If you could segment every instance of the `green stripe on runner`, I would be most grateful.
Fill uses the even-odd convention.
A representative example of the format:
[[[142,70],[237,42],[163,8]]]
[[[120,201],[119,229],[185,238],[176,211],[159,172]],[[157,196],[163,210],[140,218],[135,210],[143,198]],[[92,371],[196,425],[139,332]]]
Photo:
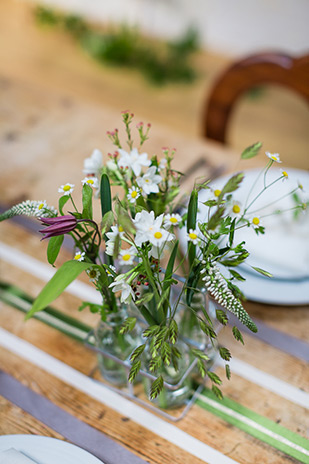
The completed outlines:
[[[258,414],[250,410],[236,402],[224,396],[223,400],[219,400],[209,389],[204,389],[196,401],[198,405],[249,434],[268,444],[305,464],[309,464],[309,440]]]

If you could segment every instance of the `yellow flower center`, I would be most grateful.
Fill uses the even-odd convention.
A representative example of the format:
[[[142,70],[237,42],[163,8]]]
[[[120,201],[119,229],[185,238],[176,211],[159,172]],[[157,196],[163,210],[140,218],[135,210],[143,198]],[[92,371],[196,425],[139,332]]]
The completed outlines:
[[[282,175],[285,177],[288,177],[288,173],[286,171],[282,171]]]
[[[68,191],[72,188],[68,185],[65,185],[63,188],[64,191]]]
[[[240,212],[240,208],[239,205],[234,205],[232,210],[233,210],[234,213],[237,214]]]
[[[217,189],[214,191],[214,195],[217,197],[219,197],[221,193],[221,190]]]
[[[154,237],[157,239],[163,238],[162,237],[162,233],[158,231],[154,233]]]
[[[75,255],[74,259],[77,260],[78,260],[82,257],[80,253],[79,253]]]
[[[271,158],[272,160],[276,161],[279,159],[274,155],[272,155]]]
[[[145,179],[145,182],[148,183],[151,181],[149,179]]]
[[[137,191],[132,191],[131,193],[131,197],[134,198],[136,198],[137,194]]]
[[[189,233],[189,238],[193,240],[197,239],[197,234],[193,232],[191,233]]]
[[[93,185],[94,184],[94,180],[93,179],[89,179],[88,178],[87,183]]]
[[[122,258],[124,260],[122,261],[126,261],[130,260],[131,256],[128,252],[127,254],[124,254]]]
[[[123,232],[124,230],[122,226],[119,226],[118,229],[119,232]]]
[[[171,217],[170,220],[171,223],[176,224],[178,222],[177,218],[173,217]]]
[[[44,207],[44,203],[41,203],[38,207],[39,211],[40,210]]]
[[[254,217],[252,221],[252,222],[254,225],[258,225],[260,222],[259,218],[258,217]]]

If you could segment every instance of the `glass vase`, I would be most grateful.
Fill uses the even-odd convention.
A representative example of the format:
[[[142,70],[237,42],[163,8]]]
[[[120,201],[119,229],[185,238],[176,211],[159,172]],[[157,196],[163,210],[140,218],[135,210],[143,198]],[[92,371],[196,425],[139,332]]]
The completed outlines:
[[[130,355],[133,351],[141,342],[141,333],[138,324],[133,330],[125,334],[120,334],[120,329],[124,321],[127,317],[127,310],[124,306],[121,310],[106,315],[106,321],[101,320],[95,330],[94,333],[96,347],[100,350],[97,355],[99,369],[102,376],[105,380],[114,386],[121,387],[127,385],[128,369],[117,360],[129,362]]]

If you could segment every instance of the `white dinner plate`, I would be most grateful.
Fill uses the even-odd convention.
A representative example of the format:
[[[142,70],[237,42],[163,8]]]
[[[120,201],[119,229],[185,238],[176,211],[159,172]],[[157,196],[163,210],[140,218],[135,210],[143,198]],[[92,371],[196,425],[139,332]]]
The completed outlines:
[[[103,462],[86,451],[70,443],[60,440],[54,438],[34,435],[4,435],[0,437],[0,452],[13,448],[39,464],[104,464]]]
[[[245,240],[245,248],[251,253],[245,263],[237,269],[246,278],[245,282],[237,282],[247,299],[259,302],[284,305],[300,305],[309,303],[309,211],[301,212],[297,220],[293,219],[293,215],[291,211],[278,215],[273,213],[277,210],[286,210],[296,205],[288,193],[301,183],[303,190],[296,190],[303,203],[309,200],[309,172],[301,170],[286,168],[288,175],[287,179],[276,182],[260,196],[248,212],[252,211],[252,217],[258,216],[265,229],[265,235],[257,235],[250,226],[239,230],[235,234],[235,244]],[[261,169],[244,171],[245,177],[239,189],[233,193],[233,197],[241,208],[245,207],[247,197]],[[208,209],[201,203],[213,197],[213,193],[208,190],[204,190],[199,193],[199,207],[198,220],[202,221],[206,216]],[[267,173],[267,186],[281,176],[281,166],[276,164]],[[264,183],[263,175],[258,180],[250,194],[251,200],[262,190]],[[231,176],[224,176],[213,181],[211,185],[212,189],[221,189]],[[259,267],[271,273],[273,278],[268,278],[254,271],[250,266]],[[263,211],[254,211],[263,207]],[[184,231],[181,238],[184,239]]]

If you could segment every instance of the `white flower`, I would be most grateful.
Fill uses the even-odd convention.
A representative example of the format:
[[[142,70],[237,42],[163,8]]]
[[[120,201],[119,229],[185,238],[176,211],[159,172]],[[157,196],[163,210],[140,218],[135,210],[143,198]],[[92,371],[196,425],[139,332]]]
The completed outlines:
[[[161,159],[161,160],[159,164],[158,169],[160,171],[165,169],[167,164],[167,160],[168,159],[165,158]]]
[[[155,166],[151,166],[142,177],[137,178],[136,182],[146,195],[150,194],[151,193],[158,193],[159,189],[158,184],[162,181],[162,177],[161,176],[156,174],[156,168]]]
[[[83,173],[87,175],[86,176],[90,175],[94,176],[98,176],[102,167],[103,163],[103,156],[100,150],[96,149],[95,149],[90,157],[85,159],[84,162],[84,166]]]
[[[197,245],[199,240],[198,232],[197,230],[189,229],[189,233],[188,231],[187,236],[188,241],[194,242],[192,243],[196,245]]]
[[[67,183],[63,185],[60,186],[62,187],[58,188],[58,190],[59,193],[63,193],[63,195],[65,195],[69,196],[73,191],[75,186],[74,184]]]
[[[112,291],[115,293],[119,291],[121,292],[121,302],[124,303],[128,303],[132,300],[131,299],[135,300],[135,295],[131,287],[125,280],[125,275],[118,275],[115,279],[115,281],[110,284],[108,288],[112,288]]]
[[[141,172],[142,168],[142,166],[149,166],[150,164],[150,160],[148,160],[148,156],[147,153],[145,153],[139,154],[137,149],[135,148],[129,153],[122,149],[117,150],[119,151],[120,157],[118,161],[118,165],[120,169],[127,168],[131,168],[135,175],[135,176],[139,176]]]
[[[84,261],[85,252],[78,251],[75,253],[74,260],[80,261],[78,262]]]
[[[271,153],[267,151],[265,153],[267,157],[271,159],[273,161],[278,162],[276,163],[281,163],[282,161],[280,159],[280,155],[277,153]]]
[[[42,201],[38,201],[36,206],[35,215],[39,217],[43,215],[42,214],[48,207],[46,201],[46,200]]]
[[[147,234],[149,242],[156,247],[160,247],[162,245],[166,242],[172,240],[174,237],[174,235],[165,230],[165,229],[157,227],[153,227]]]
[[[109,269],[106,268],[106,273],[110,276],[112,276],[113,275],[111,271],[115,272],[116,274],[116,267],[112,265],[109,265]]]
[[[96,189],[99,187],[98,180],[96,177],[85,177],[82,181],[82,185],[84,185],[86,184]]]
[[[90,282],[95,283],[97,282],[101,274],[99,270],[95,268],[90,268],[90,269],[86,271],[89,277]]]
[[[164,226],[168,228],[171,226],[176,226],[180,223],[182,218],[181,217],[179,214],[167,214],[164,218]]]
[[[106,243],[106,249],[105,251],[107,255],[113,256],[114,252],[114,247],[115,241],[118,235],[120,236],[120,240],[123,237],[124,233],[122,226],[112,226],[110,231],[106,233],[107,238],[109,239]]]
[[[260,218],[256,216],[252,218],[251,223],[254,229],[255,228],[259,228],[261,225]]]
[[[154,229],[161,228],[162,223],[163,219],[163,214],[155,218],[154,211],[149,212],[145,210],[140,211],[142,212],[136,214],[135,219],[133,220],[136,230],[136,235],[135,242],[138,247],[143,243],[149,240],[149,233]]]
[[[130,203],[135,203],[137,199],[140,195],[140,189],[137,187],[132,187],[130,188],[129,189],[129,194],[128,192],[127,197]]]
[[[283,181],[288,179],[288,173],[284,170],[281,169],[280,172],[281,170],[282,179]]]
[[[134,259],[136,255],[136,250],[133,246],[128,249],[126,249],[120,250],[118,258],[121,264],[130,265],[128,264],[133,264]]]

